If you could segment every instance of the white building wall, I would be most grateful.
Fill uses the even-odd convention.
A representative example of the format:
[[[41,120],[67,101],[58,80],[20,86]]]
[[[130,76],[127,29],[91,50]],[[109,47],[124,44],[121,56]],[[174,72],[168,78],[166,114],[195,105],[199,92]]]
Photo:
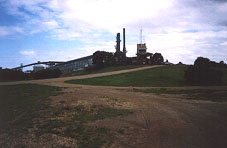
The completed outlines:
[[[58,68],[62,71],[75,71],[82,70],[87,67],[92,65],[92,58],[88,58],[90,59],[84,59],[76,61],[73,61],[69,63],[58,65],[55,67]]]

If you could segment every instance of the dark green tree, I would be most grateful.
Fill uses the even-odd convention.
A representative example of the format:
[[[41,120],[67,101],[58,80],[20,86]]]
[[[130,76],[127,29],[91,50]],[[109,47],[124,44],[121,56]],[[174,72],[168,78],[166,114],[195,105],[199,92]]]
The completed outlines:
[[[217,67],[218,63],[214,62],[215,61],[211,61],[207,58],[199,57],[195,60],[194,65],[188,67],[188,68],[185,72],[185,78],[187,83],[191,85],[220,85],[222,82],[223,73],[220,68]]]
[[[93,59],[93,64],[97,67],[102,67],[109,66],[113,64],[113,54],[109,52],[101,51],[97,51],[93,54],[93,58],[92,61]]]
[[[163,64],[164,60],[163,55],[162,57],[161,53],[155,53],[150,60],[151,60],[151,64],[156,65],[158,65]]]

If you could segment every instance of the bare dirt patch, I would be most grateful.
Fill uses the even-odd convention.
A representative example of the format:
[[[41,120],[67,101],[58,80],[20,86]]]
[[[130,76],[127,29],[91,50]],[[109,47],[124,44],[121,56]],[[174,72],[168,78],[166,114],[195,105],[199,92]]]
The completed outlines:
[[[171,95],[161,95],[147,94],[140,92],[132,92],[128,91],[128,88],[104,87],[84,86],[73,85],[77,87],[72,87],[65,89],[65,93],[63,95],[52,98],[52,104],[62,108],[62,106],[73,107],[83,105],[87,107],[94,105],[101,105],[119,109],[128,109],[133,110],[133,114],[126,116],[105,118],[87,123],[85,126],[109,129],[113,137],[114,137],[110,147],[127,147],[148,148],[152,147],[156,148],[175,147],[173,148],[192,147],[226,147],[227,143],[225,139],[227,136],[227,121],[225,117],[227,114],[227,106],[226,102],[218,103],[220,102],[200,101],[181,99],[179,97],[175,97]],[[68,114],[70,115],[70,110]]]

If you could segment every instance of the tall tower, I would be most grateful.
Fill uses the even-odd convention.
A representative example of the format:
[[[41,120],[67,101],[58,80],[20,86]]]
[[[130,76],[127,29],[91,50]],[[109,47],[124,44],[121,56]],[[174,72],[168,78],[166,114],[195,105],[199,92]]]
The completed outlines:
[[[141,27],[140,34],[140,44],[137,44],[137,55],[143,55],[147,53],[146,50],[147,50],[146,43],[143,43],[142,29]]]
[[[117,33],[116,42],[117,43],[115,49],[116,47],[116,52],[120,52],[120,41],[121,43],[120,37],[120,33]]]
[[[143,29],[142,31],[142,27],[141,26],[140,35],[140,44],[144,43],[143,42],[142,37],[143,39],[142,33]]]
[[[125,28],[123,28],[123,52],[125,55],[126,57],[126,51],[127,53],[126,49],[126,47],[125,40],[126,42],[125,33]]]

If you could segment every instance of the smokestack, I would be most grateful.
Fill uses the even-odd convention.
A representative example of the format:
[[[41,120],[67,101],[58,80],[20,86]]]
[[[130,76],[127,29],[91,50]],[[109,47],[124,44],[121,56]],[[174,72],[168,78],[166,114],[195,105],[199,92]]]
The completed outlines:
[[[116,41],[117,43],[116,48],[116,52],[120,52],[120,41],[121,43],[120,37],[120,33],[117,33]]]
[[[125,40],[125,28],[123,28],[123,53],[127,54],[126,53],[126,49]]]

